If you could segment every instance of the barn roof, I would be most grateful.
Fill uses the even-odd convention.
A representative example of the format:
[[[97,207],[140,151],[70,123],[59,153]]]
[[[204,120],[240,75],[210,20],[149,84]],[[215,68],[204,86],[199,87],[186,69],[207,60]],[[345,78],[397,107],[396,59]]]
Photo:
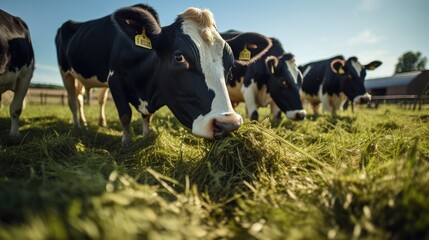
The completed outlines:
[[[371,79],[367,79],[365,82],[365,87],[368,89],[384,88],[398,86],[405,86],[409,84],[423,72],[421,71],[412,71],[414,72],[401,73],[393,75],[394,76],[379,78]]]

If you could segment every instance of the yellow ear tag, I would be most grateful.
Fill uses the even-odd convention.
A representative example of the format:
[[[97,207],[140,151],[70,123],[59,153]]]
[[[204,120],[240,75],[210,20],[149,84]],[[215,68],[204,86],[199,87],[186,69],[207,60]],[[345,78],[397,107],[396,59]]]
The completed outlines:
[[[251,52],[248,50],[246,45],[245,45],[243,50],[240,52],[239,56],[239,60],[250,60],[251,58]]]
[[[341,66],[338,71],[339,74],[345,74],[345,72],[343,68]]]
[[[153,49],[152,48],[151,40],[147,37],[145,30],[145,28],[143,28],[142,31],[142,33],[135,36],[135,45],[141,47],[149,49]]]
[[[274,74],[274,66],[271,66],[271,73]]]

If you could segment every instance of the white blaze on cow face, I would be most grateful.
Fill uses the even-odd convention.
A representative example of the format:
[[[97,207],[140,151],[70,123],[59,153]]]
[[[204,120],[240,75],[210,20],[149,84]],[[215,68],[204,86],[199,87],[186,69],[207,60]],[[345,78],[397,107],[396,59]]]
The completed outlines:
[[[360,75],[363,69],[363,66],[357,61],[351,61],[351,63],[353,67],[357,74],[357,76],[362,77],[361,75]]]
[[[371,99],[371,95],[368,93],[364,93],[366,94],[356,96],[353,100],[353,103],[356,104],[365,103],[370,101]],[[359,77],[362,78],[361,74],[364,68],[358,61],[351,61],[351,63],[354,69]],[[361,79],[357,80],[360,81],[360,80]]]
[[[292,77],[295,84],[298,84],[298,78],[299,74],[301,74],[299,70],[296,65],[294,60],[286,60],[285,62],[289,72],[290,72]]]
[[[209,114],[197,116],[192,125],[192,133],[198,136],[210,139],[214,139],[213,131],[215,127],[215,121],[226,123],[231,123],[240,124],[243,122],[242,117],[233,110],[226,87],[223,62],[223,51],[226,43],[215,29],[214,25],[207,27],[203,27],[191,20],[184,19],[182,26],[183,33],[190,37],[198,49],[200,58],[199,60],[208,88],[212,90],[215,94],[214,98],[212,102]]]

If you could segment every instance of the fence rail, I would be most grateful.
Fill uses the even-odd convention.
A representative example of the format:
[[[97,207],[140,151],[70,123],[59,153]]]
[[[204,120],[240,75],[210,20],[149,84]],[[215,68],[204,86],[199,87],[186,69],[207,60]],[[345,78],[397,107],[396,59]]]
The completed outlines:
[[[371,100],[368,104],[369,109],[370,108],[377,108],[381,104],[394,104],[402,106],[403,108],[407,108],[411,109],[416,110],[416,109],[421,110],[423,104],[429,104],[429,95],[387,95],[385,96],[373,96],[372,95]]]
[[[67,92],[66,90],[58,89],[46,89],[30,88],[27,93],[27,96],[26,96],[28,103],[37,103],[42,105],[51,104],[59,104],[63,105],[67,104]],[[84,96],[84,100],[86,105],[90,105],[93,101],[98,101],[98,94],[94,94],[94,90],[96,91],[98,90],[93,89],[90,94],[85,94]],[[112,99],[110,93],[108,98],[107,101],[112,101]]]
[[[368,108],[377,108],[381,104],[385,104],[398,105],[402,107],[417,110],[415,109],[421,110],[423,104],[429,104],[429,95],[389,95],[381,96],[373,95],[370,102],[368,104]],[[46,89],[30,88],[27,94],[27,100],[30,104],[32,103],[36,103],[44,105],[47,104],[59,104],[63,105],[67,104],[67,94],[66,90],[60,89]],[[91,94],[87,94],[84,96],[85,104],[90,105],[93,101],[97,101],[98,94],[97,89],[92,89]],[[113,100],[109,92],[108,102]]]

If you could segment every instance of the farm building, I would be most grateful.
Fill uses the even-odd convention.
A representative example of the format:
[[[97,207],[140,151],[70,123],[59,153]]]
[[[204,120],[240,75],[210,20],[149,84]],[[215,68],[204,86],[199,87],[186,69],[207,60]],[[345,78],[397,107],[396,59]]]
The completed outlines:
[[[372,96],[371,104],[376,106],[381,103],[404,103],[405,105],[410,104],[415,108],[418,102],[420,109],[422,104],[428,103],[429,99],[428,97],[429,93],[429,70],[425,70],[423,71],[418,71],[396,74],[390,77],[371,79],[365,80],[365,86],[367,90]]]
[[[379,78],[373,79],[369,79],[365,81],[365,86],[368,92],[372,95],[376,96],[397,95],[417,95],[419,96],[423,94],[425,89],[429,88],[429,70],[422,71],[416,71],[404,73],[396,74],[390,77]]]

